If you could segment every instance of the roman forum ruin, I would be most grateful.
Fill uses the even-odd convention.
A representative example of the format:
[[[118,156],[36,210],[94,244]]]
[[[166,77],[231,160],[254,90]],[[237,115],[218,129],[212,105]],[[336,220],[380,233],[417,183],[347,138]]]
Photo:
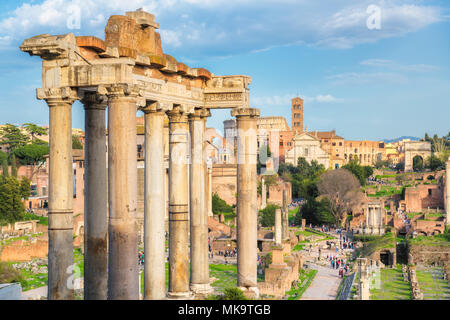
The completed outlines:
[[[145,163],[144,246],[146,255],[144,273],[144,299],[162,299],[166,297],[165,278],[165,263],[164,140],[163,129],[165,115],[169,120],[169,283],[167,297],[172,298],[189,298],[195,293],[209,293],[208,244],[207,216],[210,209],[210,184],[204,155],[205,125],[211,109],[232,108],[231,116],[236,117],[238,133],[237,201],[238,287],[257,296],[257,148],[256,125],[260,110],[249,107],[249,76],[216,76],[202,68],[191,68],[162,51],[160,34],[156,32],[159,27],[152,14],[140,10],[110,17],[105,30],[105,41],[92,36],[54,35],[44,34],[25,40],[19,49],[42,59],[42,88],[37,89],[37,98],[47,101],[49,109],[50,162],[49,173],[49,210],[48,299],[72,299],[73,291],[69,285],[73,260],[73,245],[72,122],[71,115],[72,105],[77,99],[83,103],[85,111],[86,150],[85,159],[85,264],[84,285],[85,299],[139,299],[138,252],[138,232],[136,222],[137,192],[136,113],[139,109],[145,113]],[[106,110],[108,117],[108,149],[106,153],[105,126]]]

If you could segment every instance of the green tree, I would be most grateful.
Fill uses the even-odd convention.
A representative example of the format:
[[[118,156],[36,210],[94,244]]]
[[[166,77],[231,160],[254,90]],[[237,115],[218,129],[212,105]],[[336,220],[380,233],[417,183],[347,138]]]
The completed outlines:
[[[49,154],[49,146],[46,144],[32,143],[21,147],[14,151],[14,155],[18,158],[21,164],[26,165],[32,165],[37,166],[43,163],[45,159],[44,156]]]
[[[8,154],[0,150],[0,163],[3,163],[3,161],[8,159]]]
[[[343,169],[347,169],[349,171],[354,174],[359,181],[362,186],[366,185],[366,178],[369,176],[365,177],[368,172],[367,173],[364,167],[360,165],[359,164],[356,160],[351,160],[349,163],[342,167]],[[373,169],[372,172],[373,174]]]
[[[301,219],[305,218],[307,223],[311,223],[316,225],[327,224],[327,225],[336,223],[335,220],[330,210],[330,204],[327,198],[322,198],[321,200],[317,200],[313,198],[309,198],[301,208],[296,215],[294,221],[295,225],[301,225]]]
[[[72,135],[72,148],[75,149],[83,149],[83,146],[78,136],[74,135]]]
[[[17,178],[18,172],[17,166],[17,162],[16,158],[14,154],[12,154],[11,157],[11,176],[15,177],[16,178]]]
[[[11,124],[7,124],[1,128],[0,131],[0,145],[4,145],[8,146],[10,152],[12,152],[18,148],[27,144],[29,140],[29,137],[21,132],[20,128],[15,125]]]
[[[419,156],[415,156],[413,159],[413,170],[417,172],[423,171],[424,167],[424,165],[422,157]]]
[[[44,128],[35,124],[31,123],[26,123],[23,125],[26,131],[30,134],[32,142],[33,141],[38,140],[40,140],[35,137],[39,136],[42,136],[47,134],[48,130],[47,128]]]
[[[28,178],[24,177],[22,177],[20,181],[20,194],[22,199],[26,200],[30,197],[31,193],[31,182]]]
[[[232,206],[229,205],[222,199],[216,194],[214,193],[212,197],[212,208],[213,214],[229,213],[233,212],[233,210]]]
[[[8,177],[9,175],[9,167],[7,159],[3,159],[2,164],[2,173],[3,177]]]
[[[275,222],[275,210],[281,208],[278,206],[273,204],[269,204],[262,210],[260,210],[260,222],[263,227],[270,227],[274,226]]]
[[[432,155],[426,159],[426,167],[432,170],[432,171],[443,170],[445,169],[445,162],[441,160],[441,159],[434,155]]]
[[[25,210],[22,202],[21,195],[21,189],[20,182],[14,177],[5,177],[1,176],[0,179],[0,224],[13,223],[22,220],[24,216]]]

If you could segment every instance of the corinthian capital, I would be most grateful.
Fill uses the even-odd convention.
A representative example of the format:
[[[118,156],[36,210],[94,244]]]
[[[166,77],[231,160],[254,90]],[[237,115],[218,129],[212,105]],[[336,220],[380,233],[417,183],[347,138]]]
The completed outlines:
[[[189,117],[190,120],[202,120],[206,118],[211,116],[211,113],[209,109],[203,108],[196,108],[193,113],[190,114]]]
[[[124,97],[136,98],[144,96],[143,95],[142,89],[140,86],[133,84],[114,84],[112,85],[101,87],[99,87],[98,91],[100,94],[104,94],[108,96],[110,100],[111,99],[119,98]]]
[[[106,109],[108,99],[106,95],[99,94],[96,92],[87,92],[83,94],[85,95],[84,96],[81,101],[83,104],[85,109]]]
[[[232,109],[231,114],[232,117],[240,118],[241,117],[246,117],[250,118],[255,117],[259,117],[260,115],[260,110],[256,108],[234,108],[236,109]]]
[[[62,87],[60,88],[38,88],[36,92],[37,96],[37,99],[42,100],[46,100],[48,104],[53,103],[68,103],[73,104],[76,100],[80,100],[80,96],[78,94],[77,90],[70,87]]]

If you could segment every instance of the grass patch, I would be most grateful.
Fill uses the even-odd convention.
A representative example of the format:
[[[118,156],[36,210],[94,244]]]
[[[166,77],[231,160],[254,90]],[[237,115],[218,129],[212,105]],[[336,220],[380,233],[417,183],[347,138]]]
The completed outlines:
[[[409,282],[403,280],[403,276],[401,268],[401,265],[396,265],[398,266],[394,269],[385,268],[380,270],[380,288],[371,288],[370,290],[371,294],[370,299],[373,300],[412,300]]]
[[[397,189],[396,187],[388,186],[382,186],[379,191],[378,191],[374,194],[369,194],[366,196],[371,197],[377,197],[390,196],[403,193],[402,192],[402,189],[398,190]]]
[[[429,236],[420,235],[415,238],[410,238],[407,240],[409,244],[413,245],[417,245],[436,246],[436,245],[443,246],[450,246],[450,234],[446,233],[448,234],[444,234]]]
[[[36,233],[34,234],[17,237],[10,238],[5,240],[2,240],[2,245],[8,245],[17,241],[22,240],[27,241],[29,236],[33,238],[41,236],[44,233]]]
[[[296,287],[290,288],[292,289],[286,292],[286,293],[288,300],[299,300],[303,294],[309,286],[317,273],[317,270],[313,269],[307,271],[303,269],[300,271],[299,278],[299,282]]]
[[[366,257],[372,255],[374,252],[384,248],[395,248],[396,244],[396,240],[395,236],[391,233],[389,232],[382,236],[381,236],[374,240],[365,242],[363,247],[361,250],[361,255],[362,257]]]
[[[31,213],[26,212],[24,215],[24,221],[37,220],[39,220],[38,224],[39,224],[43,225],[48,226],[48,217],[39,216]]]
[[[417,277],[421,291],[424,296],[424,300],[450,300],[450,288],[448,285],[448,281],[443,279],[443,269],[439,267],[431,267],[426,269],[416,271]]]

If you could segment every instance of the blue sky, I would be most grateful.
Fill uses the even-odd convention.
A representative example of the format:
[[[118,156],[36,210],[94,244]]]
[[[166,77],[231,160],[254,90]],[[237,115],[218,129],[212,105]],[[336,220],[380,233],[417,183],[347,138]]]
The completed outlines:
[[[252,76],[251,93],[251,107],[261,108],[261,116],[285,116],[290,125],[290,99],[299,94],[304,100],[304,121],[309,130],[335,130],[346,139],[381,139],[409,135],[421,137],[426,133],[443,135],[450,132],[450,5],[448,1],[402,0],[338,0],[321,1],[291,0],[126,0],[51,0],[17,1],[1,0],[0,8],[0,123],[9,122],[19,124],[27,122],[48,124],[48,109],[45,102],[36,100],[35,89],[41,86],[41,65],[39,57],[31,57],[17,49],[24,39],[41,33],[60,34],[72,32],[76,35],[93,35],[103,38],[107,18],[113,14],[121,14],[141,7],[155,14],[161,28],[163,50],[192,67],[204,67],[217,75],[244,74]],[[230,117],[230,111],[214,111],[207,125],[223,130],[222,121]],[[380,29],[369,29],[366,22],[373,12],[367,9],[372,5],[380,10]],[[76,103],[73,109],[73,127],[84,128],[82,104]],[[76,8],[80,10],[80,29],[69,29],[67,23]]]

